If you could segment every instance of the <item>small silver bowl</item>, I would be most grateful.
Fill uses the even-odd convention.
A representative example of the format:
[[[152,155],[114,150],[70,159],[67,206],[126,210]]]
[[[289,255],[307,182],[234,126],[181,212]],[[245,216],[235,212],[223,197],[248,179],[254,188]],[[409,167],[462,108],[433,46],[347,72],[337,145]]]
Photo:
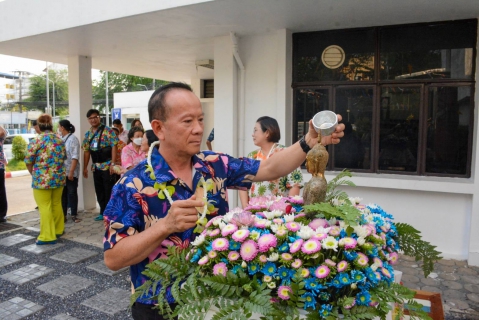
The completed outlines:
[[[336,114],[334,112],[327,110],[317,113],[313,118],[313,125],[316,131],[317,132],[321,132],[322,137],[331,135],[335,130],[336,127],[338,123],[338,119]]]

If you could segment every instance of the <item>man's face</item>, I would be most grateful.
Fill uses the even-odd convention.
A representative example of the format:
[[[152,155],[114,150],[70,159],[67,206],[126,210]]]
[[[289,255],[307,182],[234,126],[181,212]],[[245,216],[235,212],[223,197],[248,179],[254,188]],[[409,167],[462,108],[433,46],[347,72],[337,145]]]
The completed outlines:
[[[94,128],[98,127],[100,124],[100,116],[98,114],[94,113],[89,116],[91,117],[88,117],[88,120],[91,126]]]
[[[117,128],[121,134],[123,132],[123,128],[122,124],[113,124],[113,127]]]
[[[195,94],[189,91],[181,89],[174,89],[167,93],[165,100],[168,107],[167,118],[161,130],[157,136],[161,139],[160,147],[163,143],[167,149],[174,150],[181,154],[192,156],[200,151],[204,128],[203,120],[204,116],[201,104]]]

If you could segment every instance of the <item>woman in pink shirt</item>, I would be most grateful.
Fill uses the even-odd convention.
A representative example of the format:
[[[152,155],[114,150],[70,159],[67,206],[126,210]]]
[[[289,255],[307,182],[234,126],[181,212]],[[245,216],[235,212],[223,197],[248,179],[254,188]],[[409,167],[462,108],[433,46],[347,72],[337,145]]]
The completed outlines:
[[[144,133],[143,129],[139,127],[134,127],[130,129],[128,135],[129,143],[123,149],[121,155],[121,165],[124,169],[128,170],[134,167],[143,160],[145,159],[146,153],[142,151],[140,147],[142,142],[142,138]]]

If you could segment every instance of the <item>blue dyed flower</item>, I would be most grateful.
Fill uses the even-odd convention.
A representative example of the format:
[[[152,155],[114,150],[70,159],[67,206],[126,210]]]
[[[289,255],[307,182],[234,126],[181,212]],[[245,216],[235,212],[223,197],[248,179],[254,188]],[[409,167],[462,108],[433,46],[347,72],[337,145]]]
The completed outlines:
[[[210,242],[210,245],[209,243],[207,247],[206,245],[206,251],[209,252],[213,250],[212,248],[212,244]]]
[[[199,248],[191,259],[191,263],[192,261],[193,263],[198,261],[201,258],[202,252],[201,248],[200,250]]]
[[[316,303],[315,296],[313,293],[307,292],[300,296],[305,300],[304,303],[304,309],[311,308],[314,310],[316,309]]]
[[[291,280],[291,279],[294,275],[295,271],[287,268],[283,266],[278,269],[278,271],[279,277],[283,280]]]
[[[365,274],[368,280],[374,284],[377,284],[378,282],[378,278],[377,280],[376,275],[374,271],[369,267],[368,267],[364,269]]]
[[[341,273],[336,276],[339,278],[340,283],[344,286],[349,285],[351,282],[351,280],[348,274],[346,273]]]
[[[344,286],[341,283],[341,282],[338,276],[335,277],[328,283],[329,285],[334,287],[337,288],[341,288]]]
[[[326,304],[324,304],[319,311],[320,316],[324,318],[326,318],[330,313],[332,309],[332,305]]]
[[[242,267],[239,265],[234,266],[231,270],[234,274],[237,274],[240,269],[241,271]]]
[[[366,291],[360,291],[356,296],[356,301],[357,305],[368,306],[371,301],[371,295]]]
[[[355,283],[362,282],[365,278],[364,274],[361,271],[357,270],[353,270],[351,273],[351,281]]]
[[[314,292],[318,292],[325,287],[322,286],[322,285],[317,282],[316,278],[307,278],[309,279],[305,279],[305,288]]]
[[[318,298],[323,301],[329,301],[331,295],[327,292],[324,291],[319,293]]]
[[[350,261],[354,261],[356,259],[357,255],[357,253],[353,251],[344,251],[344,255],[347,260]]]
[[[229,260],[225,258],[222,258],[221,261],[225,263],[227,266],[229,264]]]
[[[236,251],[240,249],[241,245],[240,243],[233,240],[230,240],[229,243],[229,250],[234,251]]]
[[[263,274],[270,276],[273,276],[276,272],[276,266],[275,264],[271,262],[267,262],[261,270]]]
[[[248,271],[250,275],[254,275],[255,274],[259,271],[260,271],[260,268],[258,264],[254,263],[248,266]]]
[[[278,249],[279,252],[281,253],[288,252],[289,250],[289,246],[287,242],[284,242]]]

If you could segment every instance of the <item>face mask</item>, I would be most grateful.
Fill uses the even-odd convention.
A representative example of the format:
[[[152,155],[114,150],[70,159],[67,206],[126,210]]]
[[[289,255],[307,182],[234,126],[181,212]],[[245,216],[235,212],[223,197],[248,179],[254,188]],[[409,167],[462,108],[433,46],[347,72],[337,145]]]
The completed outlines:
[[[133,143],[137,145],[138,146],[140,146],[142,142],[142,138],[135,138],[134,140],[133,138]]]

